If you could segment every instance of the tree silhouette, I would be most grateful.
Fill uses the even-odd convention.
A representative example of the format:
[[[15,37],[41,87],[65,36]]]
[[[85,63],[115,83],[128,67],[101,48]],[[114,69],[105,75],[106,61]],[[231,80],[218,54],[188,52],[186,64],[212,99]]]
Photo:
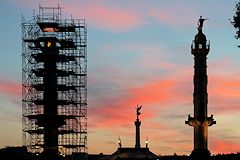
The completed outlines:
[[[240,38],[240,1],[236,3],[235,10],[235,15],[233,17],[233,21],[231,22],[236,30],[236,34],[235,37],[236,39]],[[238,47],[240,47],[239,45]]]

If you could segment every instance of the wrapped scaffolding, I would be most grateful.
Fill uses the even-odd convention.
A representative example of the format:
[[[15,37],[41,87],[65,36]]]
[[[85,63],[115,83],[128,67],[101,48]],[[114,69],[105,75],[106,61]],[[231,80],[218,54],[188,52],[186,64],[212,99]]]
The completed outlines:
[[[33,19],[29,21],[22,20],[22,97],[23,119],[23,141],[30,152],[36,153],[45,153],[49,155],[62,155],[79,154],[85,155],[87,152],[87,31],[86,24],[84,19],[61,19],[61,7],[45,7],[39,6],[39,12],[37,16],[33,16]]]

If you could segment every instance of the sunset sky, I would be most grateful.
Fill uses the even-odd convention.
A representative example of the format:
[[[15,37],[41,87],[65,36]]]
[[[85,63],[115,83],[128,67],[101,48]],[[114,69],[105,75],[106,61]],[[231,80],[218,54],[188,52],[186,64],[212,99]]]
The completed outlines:
[[[180,154],[189,154],[193,148],[193,128],[185,125],[188,115],[193,113],[193,57],[190,49],[192,41],[197,31],[197,24],[199,17],[210,18],[204,24],[203,31],[212,45],[208,57],[208,115],[213,114],[217,124],[209,128],[209,150],[213,153],[223,153],[240,152],[240,50],[237,46],[240,41],[234,38],[235,30],[230,22],[234,13],[236,0],[123,0],[19,0],[1,0],[0,5],[0,147],[22,145],[21,72],[21,14],[28,20],[32,20],[33,10],[38,11],[38,5],[55,7],[59,4],[63,9],[63,18],[85,18],[88,27],[88,153],[103,153],[108,154],[114,152],[118,148],[117,140],[120,135],[123,147],[134,147],[135,133],[134,122],[135,118],[135,108],[138,104],[143,106],[140,118],[142,122],[141,129],[141,145],[145,147],[145,140],[148,136],[150,150],[156,154],[166,155],[175,153]]]

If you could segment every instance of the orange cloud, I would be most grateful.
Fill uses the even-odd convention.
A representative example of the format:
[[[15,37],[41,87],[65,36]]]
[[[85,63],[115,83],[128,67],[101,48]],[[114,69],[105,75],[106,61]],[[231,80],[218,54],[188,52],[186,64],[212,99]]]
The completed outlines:
[[[179,95],[179,91],[176,91],[178,87],[178,81],[169,79],[164,79],[162,80],[158,80],[149,82],[145,84],[138,86],[131,86],[128,88],[123,88],[122,94],[111,93],[111,96],[106,95],[106,97],[98,99],[98,101],[94,101],[90,102],[93,108],[89,108],[90,114],[96,121],[101,122],[102,126],[98,125],[98,127],[105,127],[103,128],[113,127],[117,125],[125,125],[131,123],[135,118],[135,108],[136,104],[143,105],[143,109],[144,114],[142,115],[142,119],[154,119],[159,111],[167,109],[165,105],[169,105],[174,104],[178,101],[183,101],[186,99],[184,93]],[[116,96],[113,95],[116,94]]]
[[[239,91],[240,85],[240,79],[234,78],[235,77],[221,76],[213,76],[215,77],[211,77],[210,80],[212,82],[212,86],[209,88],[211,89],[210,91],[214,93],[217,96],[221,96],[223,99],[223,97],[228,98],[236,98],[240,96],[240,89]]]
[[[134,108],[138,104],[143,105],[141,119],[145,126],[142,131],[142,137],[150,136],[152,140],[152,147],[162,151],[163,154],[175,152],[182,154],[191,153],[193,145],[193,139],[192,128],[190,128],[186,125],[184,123],[189,113],[187,113],[185,118],[180,117],[174,121],[173,115],[178,113],[183,114],[182,110],[190,110],[182,107],[187,106],[193,111],[192,97],[193,89],[193,68],[192,63],[189,67],[178,65],[172,65],[166,64],[165,70],[170,66],[171,74],[167,73],[165,76],[161,75],[157,78],[142,77],[139,81],[134,83],[130,77],[124,76],[131,79],[118,79],[120,73],[116,72],[115,73],[110,81],[114,81],[114,84],[110,83],[116,88],[110,92],[106,90],[107,95],[99,97],[97,101],[92,103],[90,100],[89,125],[93,124],[93,122],[100,122],[96,124],[94,129],[101,130],[106,130],[110,132],[114,135],[125,135],[129,137],[134,133],[134,126],[133,122],[136,118]],[[211,73],[208,78],[209,80],[208,88],[209,98],[209,113],[217,117],[217,114],[221,114],[227,111],[235,112],[239,110],[238,104],[240,95],[240,80],[236,77],[231,72],[227,72],[224,76],[214,72],[215,74]],[[237,152],[237,148],[239,150],[238,144],[227,140],[227,138],[223,137],[218,140],[212,139],[210,136],[209,143],[209,149],[214,153],[220,153]],[[217,135],[222,134],[215,131],[209,131]],[[165,113],[169,117],[160,117]],[[178,140],[174,140],[170,137],[178,137]],[[105,83],[109,83],[109,79],[106,79]],[[163,141],[159,142],[160,138],[164,139]],[[157,139],[159,143],[154,143]],[[189,134],[185,132],[189,130]],[[104,95],[104,90],[101,94]],[[179,122],[180,118],[183,121]],[[235,147],[230,148],[231,145]],[[224,147],[225,145],[229,147]]]
[[[228,140],[220,139],[215,139],[217,138],[213,139],[212,138],[209,148],[210,149],[212,153],[216,154],[221,153],[235,153],[239,152],[240,148],[240,144],[237,142],[232,142]]]
[[[233,112],[240,111],[239,105],[239,101],[238,100],[240,96],[240,79],[234,76],[228,76],[230,75],[222,76],[214,75],[209,78],[209,101],[211,105],[214,105],[211,107],[214,107],[214,112],[220,113]]]
[[[143,104],[149,105],[149,104],[168,103],[171,99],[171,98],[174,93],[170,92],[176,87],[176,81],[172,80],[158,80],[160,81],[151,82],[142,86],[138,87],[131,88],[129,89],[131,94],[133,95],[131,101],[137,103],[135,102],[139,101]]]

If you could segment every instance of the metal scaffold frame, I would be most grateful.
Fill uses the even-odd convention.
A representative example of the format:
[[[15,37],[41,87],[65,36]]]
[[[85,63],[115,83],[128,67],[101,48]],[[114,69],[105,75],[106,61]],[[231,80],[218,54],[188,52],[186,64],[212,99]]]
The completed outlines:
[[[23,132],[23,141],[30,152],[37,153],[55,153],[59,155],[69,155],[75,153],[87,153],[87,29],[85,19],[62,19],[61,7],[45,7],[39,6],[39,12],[37,16],[34,16],[32,20],[26,21],[22,17],[22,98]]]

